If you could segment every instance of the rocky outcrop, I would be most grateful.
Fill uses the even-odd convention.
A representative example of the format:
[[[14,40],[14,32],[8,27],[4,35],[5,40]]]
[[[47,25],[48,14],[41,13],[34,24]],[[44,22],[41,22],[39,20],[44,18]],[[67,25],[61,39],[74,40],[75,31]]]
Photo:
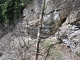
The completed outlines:
[[[46,0],[45,5],[45,7],[43,19],[43,27],[41,31],[41,36],[46,36],[48,37],[52,35],[56,35],[56,37],[58,36],[61,40],[66,45],[72,50],[72,52],[76,53],[79,57],[80,55],[80,16],[79,18],[80,14],[80,0]],[[36,41],[38,30],[39,22],[41,18],[42,14],[42,12],[43,0],[32,0],[31,4],[28,4],[23,11],[23,15],[25,16],[24,18],[20,19],[22,21],[18,23],[14,29],[13,32],[9,33],[2,38],[0,38],[0,60],[12,60],[10,59],[17,60],[25,60],[25,53],[26,55],[26,59],[28,59],[30,55],[33,56],[29,53],[32,51],[27,49],[29,47],[25,46],[24,40],[26,42],[29,38],[29,40],[33,40],[34,42],[34,38]],[[57,15],[59,19],[59,20],[55,22],[54,19],[54,12],[52,12],[56,9],[60,9],[61,10],[57,11],[59,14],[59,16]],[[20,43],[21,45],[23,47],[20,47]],[[1,30],[0,33],[2,34]],[[33,48],[34,50],[36,49],[34,48]],[[25,51],[27,50],[27,52]],[[21,57],[20,55],[21,53]]]
[[[80,2],[79,0],[75,1],[77,0],[46,0],[45,5],[45,11],[44,9],[45,14],[43,20],[44,20],[43,22],[43,26],[44,28],[42,29],[42,33],[43,37],[45,35],[49,37],[50,35],[54,35],[55,31],[54,33],[55,30],[58,31],[58,27],[60,29],[59,34],[59,38],[69,47],[70,47],[73,52],[79,52],[80,50],[79,51],[80,40],[79,42],[80,38],[80,32],[79,34],[80,30],[80,16],[79,18],[80,14]],[[40,0],[42,1],[34,0],[36,1],[33,1],[32,5],[28,5],[27,8],[25,8],[23,12],[25,12],[22,14],[26,16],[25,17],[24,19],[27,19],[22,22],[27,21],[28,21],[28,31],[31,36],[35,36],[36,38],[37,34],[37,29],[39,21],[41,17],[42,2],[44,1]],[[60,9],[61,10],[56,12],[59,12],[60,18],[61,19],[57,22],[56,22],[58,26],[55,25],[54,16],[54,12],[50,13],[52,11],[56,9]],[[43,29],[45,28],[49,28],[47,29]],[[36,34],[35,32],[36,30]],[[37,4],[34,4],[35,3]],[[49,13],[51,14],[48,14]]]
[[[80,14],[80,2],[79,0],[75,1],[77,0],[46,0],[45,3],[45,7],[43,19],[43,29],[41,30],[42,32],[41,36],[42,34],[42,36],[46,36],[48,37],[55,34],[58,30],[59,29],[60,29],[59,33],[59,37],[66,45],[70,47],[73,52],[79,52],[80,50],[79,51],[80,40],[79,42],[80,38],[80,32],[79,34],[80,30],[80,19],[79,21],[80,17],[79,18]],[[22,23],[23,28],[20,30],[25,30],[22,32],[27,33],[28,33],[27,36],[29,33],[30,38],[33,39],[37,38],[37,35],[39,22],[41,18],[42,8],[43,4],[43,0],[33,0],[31,4],[28,4],[24,10],[23,11],[23,15],[25,16]],[[60,9],[61,10],[56,12],[59,12],[60,18],[60,19],[57,23],[56,21],[57,25],[57,27],[54,20],[54,12],[50,12],[56,9]]]
[[[80,25],[79,21],[80,23],[79,17],[80,19],[79,14],[80,16],[80,11],[75,11],[71,12],[69,16],[68,16],[66,20],[62,25],[60,28],[61,32],[60,30],[60,37],[66,45],[70,47],[73,52],[77,52],[80,53],[79,50],[80,52],[80,46],[79,48],[80,42]]]
[[[64,19],[62,19],[63,20],[62,23],[61,23],[62,25],[60,26],[60,33],[59,33],[60,35],[59,35],[61,39],[66,45],[71,48],[71,50],[76,53],[77,52],[78,55],[80,55],[80,17],[79,17],[80,16],[80,1],[79,0],[76,1],[76,0],[64,0],[63,2],[65,3],[62,3],[62,4],[61,3],[59,7],[61,7],[62,6],[62,8],[66,8],[62,10],[63,13],[60,14],[64,14],[65,17],[67,18],[64,20]],[[64,14],[64,10],[66,14]],[[68,4],[66,5],[66,4]],[[66,7],[67,6],[67,7]]]
[[[54,16],[53,13],[55,12],[53,12],[48,15],[47,14],[53,10],[56,9],[62,9],[59,11],[60,17],[60,21],[58,21],[58,26],[60,26],[60,32],[59,32],[61,40],[68,46],[70,47],[72,51],[77,52],[79,52],[80,50],[79,51],[80,46],[79,48],[80,43],[79,39],[80,41],[80,32],[79,34],[80,30],[80,16],[79,18],[80,12],[80,1],[79,0],[75,1],[77,0],[46,0],[45,5],[45,11],[44,9],[45,12],[43,25],[45,25],[42,27],[48,28],[53,27],[50,29],[44,29],[42,30],[44,34],[45,33],[47,32],[46,36],[47,34],[47,36],[51,35],[50,32],[53,34],[52,31],[53,33],[55,29],[56,29],[54,20]],[[40,19],[41,14],[39,13],[41,13],[42,3],[41,6],[37,0],[36,2],[40,5],[35,5],[31,6],[31,4],[25,11],[30,10],[27,12],[29,13],[29,11],[32,11],[28,8],[34,7],[32,6],[36,6],[37,7],[33,8],[33,9],[35,12],[31,17],[27,19],[28,20],[30,21],[29,25],[33,24],[32,25],[31,29],[32,28],[37,30],[34,30],[34,32],[37,31],[38,22]],[[33,36],[32,32],[29,30],[28,33],[30,31],[31,32],[30,36],[31,34]],[[35,33],[35,36],[37,36],[37,33]],[[30,17],[30,14],[27,14],[29,15]],[[35,15],[36,13],[37,15],[38,16]],[[27,15],[25,16],[28,17]],[[34,24],[34,28],[33,26]],[[30,29],[30,27],[28,28]],[[34,16],[36,17],[33,17]],[[31,21],[30,19],[31,18]]]

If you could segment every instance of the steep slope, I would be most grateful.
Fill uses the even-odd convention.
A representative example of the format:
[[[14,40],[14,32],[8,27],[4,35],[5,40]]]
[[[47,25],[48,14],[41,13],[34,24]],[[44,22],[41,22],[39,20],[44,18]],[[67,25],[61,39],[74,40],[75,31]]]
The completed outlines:
[[[47,37],[46,39],[42,39],[40,46],[40,52],[43,54],[40,54],[39,58],[40,60],[44,60],[48,52],[49,54],[46,59],[49,60],[80,60],[80,30],[80,0],[46,0],[45,4],[45,8],[44,13],[45,13],[43,17],[43,27],[41,31],[41,36],[43,36]],[[39,22],[41,18],[42,12],[43,0],[33,0],[32,3],[27,5],[23,11],[23,16],[25,16],[24,18],[20,19],[20,21],[16,26],[13,31],[7,34],[1,38],[0,39],[0,60],[34,60],[35,52],[36,47],[37,37]],[[54,17],[54,9],[55,11],[56,9],[59,14],[59,16],[60,20],[56,21],[56,22],[55,24]],[[54,44],[60,41],[59,40],[63,41],[61,42],[63,43]],[[50,47],[49,46],[53,46],[49,48],[49,51],[46,50]],[[58,10],[59,8],[61,10]],[[2,35],[2,32],[1,33]]]

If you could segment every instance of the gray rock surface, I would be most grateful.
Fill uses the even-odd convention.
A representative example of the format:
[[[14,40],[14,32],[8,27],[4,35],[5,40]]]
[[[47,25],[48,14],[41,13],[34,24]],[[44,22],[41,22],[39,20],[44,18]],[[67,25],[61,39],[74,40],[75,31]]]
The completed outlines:
[[[70,48],[72,52],[78,54],[76,55],[80,56],[80,0],[46,0],[45,5],[45,9],[44,11],[45,13],[43,17],[43,29],[40,31],[42,31],[41,34],[42,36],[46,36],[48,37],[52,35],[56,35],[56,38],[59,34],[59,37],[63,42],[63,44],[64,42],[66,46],[70,47]],[[32,56],[31,52],[32,53],[33,51],[31,50],[34,50],[35,53],[35,47],[33,47],[28,50],[29,46],[28,48],[28,45],[25,45],[24,41],[26,42],[29,40],[35,41],[37,37],[39,22],[41,18],[41,14],[42,10],[43,0],[33,0],[32,3],[27,5],[23,11],[23,15],[26,16],[22,19],[19,19],[22,21],[18,23],[12,32],[7,34],[1,38],[0,39],[0,60],[24,60],[32,58],[31,59],[33,60],[34,56]],[[53,9],[54,10],[57,9],[62,9],[59,11],[59,15],[60,19],[57,23],[56,21],[57,25],[57,26],[55,25],[54,16],[54,12],[50,13]],[[0,34],[4,34],[6,32],[3,32],[0,28]],[[57,32],[54,31],[56,30]],[[29,43],[27,43],[25,43],[27,44]],[[32,54],[34,55],[34,53]],[[51,14],[48,14],[49,13]],[[58,32],[59,30],[59,33]]]
[[[80,54],[79,50],[80,51],[79,47],[80,43],[80,16],[79,18],[80,14],[80,0],[46,0],[45,5],[45,11],[44,9],[45,13],[44,18],[42,19],[44,19],[43,23],[43,27],[48,28],[53,27],[50,29],[42,29],[43,35],[46,35],[44,34],[45,32],[47,36],[48,36],[52,35],[50,34],[51,32],[53,36],[54,35],[53,32],[55,33],[54,30],[60,26],[59,30],[60,28],[59,36],[62,41],[68,46],[70,47],[73,52],[79,52]],[[30,18],[26,19],[29,20],[29,26],[31,26],[31,28],[35,29],[34,32],[37,31],[38,21],[40,20],[41,16],[40,12],[41,13],[42,4],[38,5],[40,6],[32,5],[34,6],[30,5],[26,10],[27,11],[28,9],[28,12],[25,12],[29,15],[28,16],[26,15],[25,19],[26,17],[30,16],[29,11],[31,11],[30,8],[34,7],[36,7],[32,9],[36,11],[35,12]],[[60,21],[56,22],[58,26],[55,25],[54,16],[54,12],[50,13],[52,14],[46,15],[47,14],[53,10],[55,10],[56,9],[62,9],[59,11],[60,17]],[[30,31],[30,35],[34,36],[32,35],[36,34],[34,35],[37,36],[37,34],[38,33],[31,34],[33,33],[33,29],[32,32],[30,30],[28,32]],[[40,3],[36,0],[37,3],[36,4]],[[39,15],[36,16],[35,13]],[[58,30],[59,29],[55,30],[58,31]],[[33,17],[34,15],[35,17]],[[30,27],[28,28],[30,29]]]
[[[66,20],[62,25],[60,28],[61,32],[60,30],[60,37],[63,41],[65,43],[69,46],[70,46],[70,47],[73,52],[77,52],[80,53],[79,51],[80,51],[79,47],[80,48],[79,46],[80,42],[80,26],[78,25],[80,25],[79,21],[80,23],[79,18],[79,14],[80,14],[79,10],[77,11],[72,11],[69,15]]]

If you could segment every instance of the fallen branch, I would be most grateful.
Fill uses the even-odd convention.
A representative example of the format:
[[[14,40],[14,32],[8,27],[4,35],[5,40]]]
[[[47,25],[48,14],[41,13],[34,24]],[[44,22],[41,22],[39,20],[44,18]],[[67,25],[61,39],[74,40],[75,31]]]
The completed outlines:
[[[48,15],[54,12],[55,10],[53,10],[47,14],[45,15]],[[57,9],[56,11],[60,11],[62,9]]]

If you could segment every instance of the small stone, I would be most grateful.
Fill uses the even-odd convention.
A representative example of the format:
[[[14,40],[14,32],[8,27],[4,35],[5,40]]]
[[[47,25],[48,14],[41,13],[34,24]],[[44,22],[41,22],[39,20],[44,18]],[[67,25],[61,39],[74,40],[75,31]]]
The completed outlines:
[[[0,57],[4,54],[0,52]]]

